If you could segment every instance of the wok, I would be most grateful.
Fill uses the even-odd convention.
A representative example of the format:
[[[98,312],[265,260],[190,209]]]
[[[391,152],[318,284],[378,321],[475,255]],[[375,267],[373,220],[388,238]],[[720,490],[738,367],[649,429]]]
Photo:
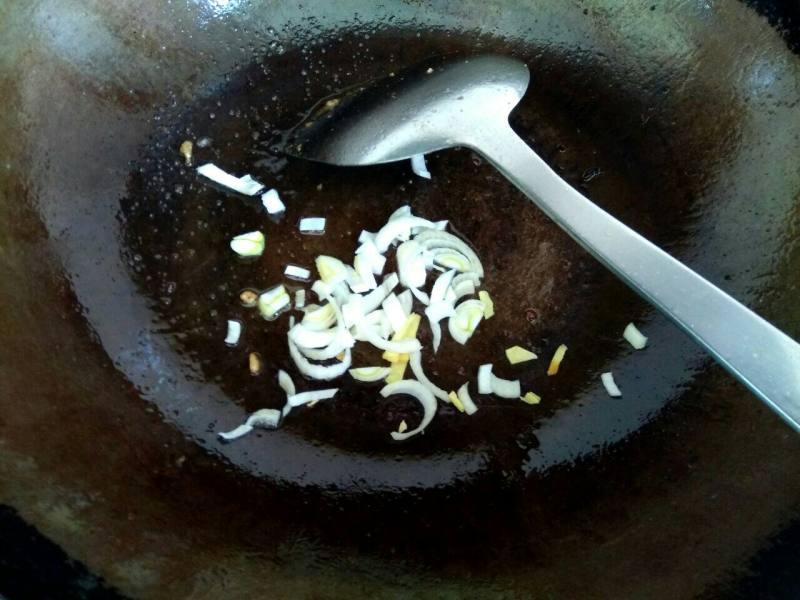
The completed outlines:
[[[540,155],[586,195],[797,339],[799,136],[797,36],[777,4],[727,1],[624,5],[612,2],[352,2],[300,5],[213,0],[180,4],[40,0],[1,7],[3,112],[0,175],[0,497],[6,542],[0,552],[0,593],[8,596],[269,597],[718,597],[786,590],[797,581],[773,567],[799,548],[792,538],[800,497],[797,436],[529,205],[488,166],[464,149],[430,156],[431,182],[413,179],[406,164],[344,170],[287,159],[281,151],[285,133],[315,100],[334,91],[435,55],[493,52],[515,55],[529,64],[534,82],[511,122]],[[223,446],[215,433],[240,423],[247,412],[283,402],[273,374],[289,365],[281,326],[261,322],[236,303],[240,289],[277,282],[285,262],[308,263],[319,252],[347,256],[360,229],[374,229],[405,201],[429,218],[447,218],[483,255],[499,314],[469,347],[445,346],[431,373],[449,385],[463,382],[475,366],[515,343],[528,343],[546,357],[562,340],[570,345],[569,361],[556,379],[532,369],[516,373],[546,399],[538,408],[487,398],[470,420],[444,409],[423,437],[398,446],[387,434],[401,417],[416,418],[411,404],[376,401],[376,390],[345,384],[338,400],[296,414],[284,427]],[[254,206],[199,183],[176,151],[182,139],[210,139],[196,154],[281,189],[289,208],[282,224],[268,223]],[[263,225],[270,250],[259,263],[233,261],[225,245],[232,234]],[[310,213],[330,217],[329,232],[321,238],[299,237],[291,224]],[[652,340],[647,351],[633,354],[619,339],[620,330],[634,319]],[[245,320],[247,343],[232,352],[221,343],[229,316]],[[598,384],[598,374],[613,369],[625,396],[611,401]],[[245,366],[250,349],[268,358],[265,375],[251,378]],[[44,560],[59,564],[63,578],[37,577]]]

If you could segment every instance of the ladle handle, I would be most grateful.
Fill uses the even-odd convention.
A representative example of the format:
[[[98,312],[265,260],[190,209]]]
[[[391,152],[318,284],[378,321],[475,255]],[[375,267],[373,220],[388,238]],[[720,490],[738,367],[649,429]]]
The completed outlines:
[[[667,316],[713,356],[716,360],[789,423],[795,430],[800,431],[800,345],[785,334],[711,283],[588,200],[560,177],[507,125],[471,145],[485,157],[541,209],[592,255]]]

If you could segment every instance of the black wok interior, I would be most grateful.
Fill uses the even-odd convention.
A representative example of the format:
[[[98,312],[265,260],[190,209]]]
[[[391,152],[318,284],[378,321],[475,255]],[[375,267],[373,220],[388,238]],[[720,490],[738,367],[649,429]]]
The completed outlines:
[[[148,157],[134,166],[130,195],[120,203],[128,261],[139,284],[183,352],[198,363],[205,379],[217,382],[229,398],[241,401],[249,413],[265,406],[280,407],[285,399],[275,377],[279,368],[295,373],[284,341],[289,314],[266,324],[257,312],[239,306],[238,295],[245,288],[265,289],[282,280],[282,267],[290,263],[311,266],[319,253],[345,258],[353,252],[360,229],[377,230],[396,207],[409,202],[417,213],[432,219],[451,218],[453,228],[475,244],[489,274],[485,282],[501,311],[467,347],[447,342],[435,359],[429,356],[427,370],[448,389],[457,389],[484,362],[498,362],[498,375],[522,379],[525,388],[540,391],[549,401],[534,412],[524,405],[486,397],[482,419],[465,419],[448,406],[428,434],[409,444],[394,444],[386,434],[410,410],[410,421],[418,418],[413,407],[374,401],[377,388],[342,379],[342,400],[315,407],[314,418],[288,419],[286,427],[305,439],[354,451],[387,455],[440,453],[489,446],[502,454],[535,441],[530,427],[572,400],[581,387],[590,386],[608,357],[626,351],[618,332],[645,311],[644,305],[584,253],[476,155],[469,151],[441,152],[429,160],[438,175],[431,183],[415,180],[406,164],[343,169],[285,158],[281,142],[308,100],[331,92],[331,75],[353,69],[354,76],[341,75],[339,86],[443,53],[469,53],[472,41],[451,35],[445,45],[437,35],[416,40],[413,50],[396,53],[404,38],[383,35],[370,38],[373,50],[367,60],[353,62],[363,37],[343,34],[332,47],[298,49],[254,66],[177,120],[166,112],[159,120],[175,124],[151,142]],[[677,242],[692,208],[692,193],[678,176],[676,183],[637,157],[605,156],[592,132],[555,137],[554,127],[579,111],[568,100],[578,94],[564,89],[522,104],[516,117],[520,129],[549,152],[575,184],[608,198],[607,207],[664,245]],[[209,138],[212,146],[195,150],[197,164],[213,160],[238,173],[263,168],[288,199],[288,213],[276,223],[257,202],[227,196],[197,178],[174,151],[183,138]],[[515,369],[496,360],[505,348],[518,343],[535,349],[545,360],[562,341],[570,341],[576,364],[556,379],[546,377],[546,362]],[[262,261],[239,260],[228,249],[228,241],[241,231],[262,227],[268,238],[268,251]],[[230,352],[221,349],[226,317],[244,320],[247,343]],[[294,224],[307,215],[328,215],[328,228],[324,237],[300,235]],[[539,86],[551,89],[563,71],[541,59],[535,66]],[[516,54],[533,65],[536,52],[487,39],[485,50]],[[269,357],[264,377],[252,377],[245,367],[251,350]],[[376,364],[381,355],[359,344],[353,364]],[[294,67],[306,61],[318,65],[320,75],[309,85]],[[663,180],[656,195],[647,192],[654,178]],[[609,294],[618,299],[613,303],[601,299]],[[310,286],[289,282],[290,289]],[[671,221],[661,226],[665,212]]]
[[[286,158],[280,144],[312,102],[338,89],[441,54],[507,53],[526,61],[533,75],[531,85],[511,124],[562,176],[596,202],[797,337],[800,315],[796,307],[800,175],[794,161],[800,141],[796,93],[800,80],[790,12],[736,2],[621,7],[609,2],[463,4],[399,2],[393,7],[273,7],[213,1],[177,7],[153,1],[138,13],[121,4],[37,2],[5,22],[11,44],[0,80],[15,109],[0,120],[0,153],[10,157],[0,177],[0,302],[8,308],[0,325],[0,502],[92,573],[91,593],[137,597],[247,597],[257,592],[285,598],[420,597],[737,597],[755,555],[798,516],[797,436],[541,214],[488,165],[467,149],[429,155],[432,181],[417,179],[405,163],[365,168],[334,168]],[[296,411],[280,430],[221,445],[215,434],[236,425],[251,411],[284,403],[274,375],[281,368],[293,371],[285,346],[286,316],[269,323],[238,303],[239,291],[278,283],[285,263],[311,266],[316,254],[351,255],[360,229],[374,230],[405,202],[428,219],[447,219],[482,255],[498,313],[465,348],[449,342],[426,370],[447,388],[457,387],[485,361],[544,396],[539,407],[486,398],[472,419],[444,407],[424,436],[399,445],[387,436],[400,419],[419,419],[414,403],[377,400],[377,388],[343,380],[337,400]],[[281,221],[270,220],[257,205],[203,184],[176,151],[182,140],[206,137],[212,144],[195,150],[197,163],[211,161],[279,188],[289,209]],[[260,227],[267,236],[267,252],[259,261],[239,262],[226,246],[232,235]],[[502,350],[514,343],[533,347],[542,358],[532,366],[502,367]],[[26,597],[24,585],[0,549],[0,595]],[[628,321],[640,323],[652,341],[647,351],[633,354],[619,336]],[[329,217],[326,236],[300,236],[294,224],[309,214]],[[245,343],[231,350],[221,342],[228,317],[245,322]],[[562,374],[546,377],[546,359],[562,341],[571,347]],[[610,400],[599,384],[599,372],[612,369],[625,394]],[[250,350],[266,356],[266,371],[253,378],[246,369]],[[53,31],[80,22],[95,45]],[[32,21],[34,42],[20,33]],[[376,358],[357,351],[356,363]]]

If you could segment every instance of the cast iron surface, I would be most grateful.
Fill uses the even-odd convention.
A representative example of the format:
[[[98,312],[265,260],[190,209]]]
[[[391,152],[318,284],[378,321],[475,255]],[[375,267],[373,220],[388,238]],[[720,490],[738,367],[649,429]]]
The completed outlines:
[[[798,515],[798,441],[782,423],[694,351],[691,344],[628,292],[467,150],[431,156],[432,182],[412,178],[406,165],[342,171],[283,160],[275,148],[306,106],[337,89],[435,54],[480,51],[512,53],[529,64],[538,81],[514,118],[516,128],[570,183],[796,336],[800,330],[795,302],[798,255],[798,62],[769,23],[738,2],[618,9],[616,3],[463,3],[399,3],[376,9],[371,3],[297,8],[223,1],[182,5],[39,1],[3,10],[2,87],[10,108],[0,121],[0,271],[0,336],[0,500],[112,587],[131,597],[215,597],[267,593],[274,597],[442,596],[687,597],[724,590],[771,535]],[[281,404],[273,372],[286,364],[281,321],[267,326],[235,303],[240,287],[269,285],[287,260],[305,264],[323,249],[346,257],[360,228],[373,228],[406,200],[426,217],[449,217],[491,265],[487,286],[505,309],[468,351],[446,346],[440,378],[460,382],[464,369],[521,337],[546,355],[563,339],[572,346],[563,376],[549,382],[534,368],[522,376],[549,400],[534,409],[489,401],[473,421],[443,412],[425,437],[406,445],[389,444],[385,432],[414,406],[376,404],[373,394],[348,385],[338,402],[298,413],[282,430],[221,447],[213,434],[255,408]],[[299,238],[292,228],[266,221],[253,207],[199,183],[174,150],[183,138],[212,137],[206,156],[237,172],[249,172],[284,191],[289,209],[284,225],[314,211],[332,218],[325,238]],[[271,251],[261,263],[238,264],[224,245],[231,233],[264,226]],[[633,356],[617,336],[631,318],[643,323],[654,344]],[[247,319],[247,346],[228,352],[219,342],[228,315]],[[611,402],[597,386],[597,373],[610,368],[618,374],[626,396]],[[250,344],[271,359],[264,378],[250,379],[243,361]]]

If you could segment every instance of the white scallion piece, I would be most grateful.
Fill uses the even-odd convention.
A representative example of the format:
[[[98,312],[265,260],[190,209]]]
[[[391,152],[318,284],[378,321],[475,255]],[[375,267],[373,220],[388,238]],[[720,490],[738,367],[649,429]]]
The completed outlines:
[[[505,398],[518,398],[521,394],[521,385],[519,380],[508,380],[499,378],[492,374],[491,377],[491,392],[496,395]]]
[[[336,339],[337,329],[315,330],[306,328],[301,322],[289,330],[289,336],[297,345],[303,348],[323,348],[328,346]]]
[[[465,296],[474,295],[476,290],[475,286],[473,282],[469,280],[463,280],[449,289],[453,291],[453,297],[454,301],[458,300]]]
[[[236,346],[238,343],[241,335],[242,329],[242,323],[238,321],[234,320],[227,320],[227,334],[224,340],[224,343],[229,346]]]
[[[391,213],[387,221],[391,221],[398,218],[412,215],[412,211],[410,205],[401,206]]]
[[[488,394],[492,393],[492,371],[493,365],[489,362],[488,364],[484,364],[479,367],[477,380],[478,382],[478,394]]]
[[[348,275],[346,281],[352,294],[362,294],[368,292],[377,287],[372,270],[359,259],[357,254],[353,264],[358,263],[359,267],[364,271],[365,278],[353,267],[345,265]],[[339,301],[345,301],[343,299]]]
[[[435,303],[444,301],[446,297],[446,293],[452,282],[456,273],[454,269],[441,274],[436,280],[431,290],[430,299],[431,303]]]
[[[355,294],[362,294],[367,292],[375,288],[370,288],[369,284],[362,282],[359,278],[354,281],[349,281],[348,284],[352,293]]]
[[[621,391],[617,385],[611,372],[606,372],[601,374],[601,379],[602,383],[606,390],[609,396],[614,397],[621,397],[622,395]]]
[[[330,365],[324,365],[311,363],[301,352],[297,345],[290,338],[288,342],[290,355],[300,372],[310,378],[320,380],[332,380],[342,375],[351,365],[352,358],[350,348],[344,349],[344,356],[342,361],[338,363]]]
[[[284,419],[291,411],[292,407],[288,402],[288,397],[294,395],[296,392],[296,388],[294,383],[290,376],[282,369],[278,371],[278,383],[279,385],[286,395],[287,401],[284,405],[281,412]]]
[[[243,424],[228,432],[222,432],[218,433],[219,437],[226,441],[231,441],[250,433],[253,429],[252,425]]]
[[[296,290],[295,295],[295,308],[299,310],[305,308],[306,298],[306,290],[301,288],[301,289]]]
[[[284,212],[286,208],[279,195],[276,189],[271,189],[262,194],[261,197],[262,204],[266,210],[268,214],[273,215],[279,214]]]
[[[440,322],[436,321],[430,321],[429,326],[432,336],[432,342],[434,354],[436,354],[441,344],[442,335],[442,331]]]
[[[404,311],[407,315],[411,313],[413,309],[413,296],[410,290],[408,289],[397,295],[399,301]]]
[[[431,179],[431,174],[427,168],[424,154],[418,154],[411,157],[411,163],[412,171],[417,175],[422,178]]]
[[[396,258],[400,283],[407,288],[419,288],[424,287],[427,277],[426,262],[420,246],[412,239],[401,244],[396,251]]]
[[[402,432],[392,432],[391,436],[394,440],[399,441],[405,440],[424,431],[435,416],[437,405],[436,399],[429,389],[417,381],[409,380],[402,380],[382,387],[380,394],[385,398],[395,394],[403,394],[412,396],[419,401],[423,408],[424,413],[422,420],[418,426],[414,429]]]
[[[439,321],[430,321],[429,326],[431,330],[431,341],[433,344],[433,353],[436,354],[439,350],[439,348],[442,344],[442,327]]]
[[[388,339],[392,332],[391,325],[383,310],[376,310],[366,316],[366,323],[374,325],[379,335],[384,339]],[[372,317],[372,315],[376,315],[376,317]]]
[[[451,288],[459,299],[465,295],[473,295],[480,285],[481,278],[473,271],[466,272],[455,275],[451,284]]]
[[[467,272],[471,270],[471,264],[467,258],[462,254],[453,250],[443,250],[433,254],[433,263],[447,269],[454,269],[460,272]]]
[[[383,380],[390,374],[390,367],[372,367],[365,367],[353,368],[349,370],[351,376],[358,381],[365,382],[375,382]]]
[[[299,222],[299,232],[306,234],[313,234],[320,235],[324,233],[326,225],[326,218],[320,217],[304,217]]]
[[[425,309],[425,313],[431,321],[439,321],[445,318],[451,317],[456,313],[453,305],[446,301],[439,301],[437,302],[433,302]]]
[[[332,304],[328,303],[322,306],[311,305],[306,308],[302,323],[307,329],[323,330],[332,327],[336,321],[336,313]]]
[[[467,342],[474,333],[483,318],[484,312],[484,306],[479,300],[471,299],[463,302],[456,307],[454,316],[448,318],[448,329],[451,336],[454,340],[463,345]]]
[[[629,323],[625,328],[623,334],[624,339],[629,342],[634,349],[639,350],[644,349],[649,339],[639,331],[633,323]]]
[[[447,249],[456,251],[465,257],[471,265],[470,271],[474,271],[479,278],[484,276],[484,272],[482,264],[476,253],[462,240],[456,236],[445,231],[441,231],[436,229],[428,229],[419,233],[414,239],[422,246],[424,250],[433,251],[437,251],[440,249]]]
[[[316,294],[319,299],[322,299],[331,295],[332,291],[332,286],[329,285],[321,280],[316,280],[312,285],[311,290]]]
[[[374,244],[375,233],[364,230],[362,230],[359,235],[358,239],[358,243],[361,244],[372,243],[373,247]],[[356,252],[358,253],[358,249]]]
[[[277,299],[281,296],[287,293],[285,288],[282,284],[278,284],[265,291],[260,294],[260,298],[263,302],[267,302],[271,303]]]
[[[360,281],[365,287],[365,291],[369,291],[377,287],[377,283],[375,279],[375,275],[372,258],[370,256],[362,254],[356,254],[353,262],[353,266]],[[383,260],[379,272],[382,271],[383,265],[385,262],[385,258],[381,257]]]
[[[315,259],[316,267],[322,281],[332,288],[332,287],[341,282],[345,282],[348,278],[349,272],[346,265],[340,260],[331,256],[321,255]]]
[[[290,264],[285,267],[284,274],[287,277],[299,281],[306,282],[310,280],[311,274],[311,270],[295,265]]]
[[[370,266],[371,264],[372,271],[374,275],[378,275],[382,274],[385,267],[386,261],[386,257],[378,253],[374,254],[367,255]]]
[[[390,273],[384,277],[383,282],[374,290],[364,296],[363,308],[365,313],[368,314],[380,307],[384,299],[392,292],[399,282],[398,276],[394,273]]]
[[[389,220],[375,235],[374,243],[380,253],[384,253],[394,241],[401,240],[406,240],[410,237],[411,227],[433,228],[434,224],[428,220],[408,214],[396,217]]]
[[[450,399],[448,393],[431,382],[424,372],[421,362],[421,352],[417,351],[411,353],[409,363],[413,373],[417,380],[429,390],[437,398],[449,403]]]
[[[374,242],[374,238],[375,234],[363,231],[359,239],[359,245],[354,254],[377,255],[381,255],[381,254]]]
[[[212,163],[207,163],[197,168],[197,172],[201,175],[224,187],[228,188],[244,195],[253,196],[264,188],[264,185],[256,181],[248,175],[238,178],[224,171]]]
[[[343,327],[337,327],[335,336],[331,343],[321,348],[313,348],[305,346],[298,346],[299,351],[308,359],[319,361],[325,361],[341,355],[346,350],[348,350],[355,345],[355,340],[351,334]]]
[[[339,282],[331,287],[330,294],[336,301],[340,305],[346,304],[353,295],[349,289],[347,282]]]
[[[218,434],[224,441],[231,441],[250,433],[255,427],[259,427],[267,429],[276,429],[280,422],[282,415],[281,410],[271,409],[262,409],[253,413],[247,418],[246,422],[233,430],[228,432],[221,432]]]
[[[259,231],[254,231],[241,234],[236,236],[230,241],[230,248],[240,256],[245,257],[252,257],[261,256],[265,247],[265,237],[263,233]]]
[[[457,391],[457,396],[461,402],[467,415],[471,415],[477,412],[478,408],[475,404],[471,397],[469,393],[468,387],[468,383],[464,383]]]
[[[258,191],[260,191],[264,186],[258,182],[251,176],[251,175],[247,174],[239,178],[241,183],[249,186],[252,184],[256,184],[261,186]],[[254,195],[253,193],[248,195]]]
[[[350,297],[350,299],[341,307],[345,327],[350,328],[356,325],[364,318],[363,302],[363,297],[355,294]]]
[[[441,301],[433,302],[425,309],[425,314],[429,321],[429,325],[432,333],[432,342],[434,353],[438,352],[441,341],[441,326],[439,322],[445,318],[450,318],[455,315],[455,311],[451,303],[445,301]]]
[[[364,324],[358,328],[361,334],[365,337],[367,341],[379,349],[394,352],[401,354],[408,354],[421,350],[420,342],[416,339],[403,340],[399,341],[393,341],[382,338],[375,326]]]
[[[338,391],[338,388],[332,388],[330,389],[308,391],[289,396],[288,403],[293,407],[295,407],[312,402],[329,399],[335,396]]]
[[[296,388],[294,383],[289,374],[285,371],[281,369],[278,373],[278,382],[281,389],[285,392],[287,396],[291,396],[296,394]]]
[[[382,303],[382,307],[391,325],[393,331],[396,332],[401,331],[405,325],[409,315],[405,312],[397,296],[393,293],[390,293]]]
[[[317,286],[317,292],[327,305],[334,315],[335,328],[325,330],[314,327],[308,329],[318,331],[324,335],[333,334],[333,339],[325,346],[319,349],[312,348],[313,344],[303,345],[297,337],[289,336],[290,341],[297,343],[298,349],[306,358],[319,361],[327,360],[341,355],[345,350],[349,351],[355,345],[355,341],[345,325],[342,311],[336,299],[331,295]]]
[[[495,313],[494,308],[494,303],[491,297],[487,291],[481,290],[478,294],[479,299],[484,307],[484,318],[488,320],[493,317]]]
[[[285,309],[291,304],[291,299],[283,285],[279,284],[259,295],[258,302],[258,309],[263,318],[270,320],[275,318]]]
[[[340,308],[335,299],[328,295],[324,295],[323,299],[327,301],[334,313],[336,326],[334,329],[325,330],[318,332],[324,336],[332,333],[333,337],[328,344],[318,349],[313,347],[314,344],[302,344],[296,336],[292,337],[292,330],[297,331],[295,326],[290,331],[289,339],[296,344],[299,352],[307,358],[312,360],[323,361],[339,356],[342,352],[349,351],[355,344],[355,340],[345,326],[343,316]]]
[[[459,284],[464,281],[471,281],[476,287],[480,285],[481,276],[479,276],[476,272],[472,271],[461,273],[455,275],[451,285],[454,286],[460,285]]]
[[[408,288],[411,292],[420,302],[426,306],[430,304],[430,298],[428,294],[421,290],[411,287],[413,288]]]
[[[363,329],[366,327],[374,328],[378,335],[383,339],[387,339],[391,334],[392,330],[383,310],[375,310],[366,315],[362,322],[355,323],[352,329],[352,333],[355,339],[359,341],[368,341]]]
[[[431,290],[430,305],[424,310],[429,322],[432,335],[432,341],[434,353],[438,352],[441,341],[441,327],[439,323],[442,319],[452,317],[455,313],[453,305],[455,298],[448,299],[448,293],[456,271],[451,270],[444,273],[438,277]]]

